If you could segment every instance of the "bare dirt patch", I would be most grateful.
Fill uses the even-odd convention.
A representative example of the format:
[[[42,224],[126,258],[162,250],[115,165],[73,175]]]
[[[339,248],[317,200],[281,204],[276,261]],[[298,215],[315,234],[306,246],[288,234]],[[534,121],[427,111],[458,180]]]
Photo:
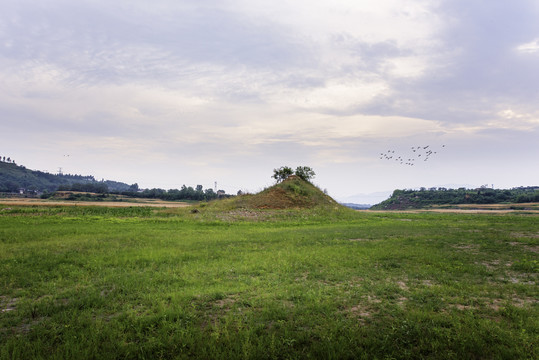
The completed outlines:
[[[479,249],[479,245],[475,244],[455,244],[457,245],[452,245],[451,247],[458,250],[463,251],[474,253],[477,253]]]
[[[405,282],[403,281],[397,281],[396,283],[398,287],[402,290],[407,291],[409,290],[409,288]]]
[[[237,300],[234,298],[223,298],[225,299],[221,299],[214,302],[214,305],[219,308],[226,310],[224,311],[229,311],[233,305]]]
[[[539,303],[539,300],[535,298],[529,297],[523,297],[525,298],[517,297],[513,297],[511,300],[512,305],[516,306],[517,307],[524,307],[528,305],[535,304]]]
[[[514,297],[509,300],[498,299],[494,299],[486,306],[495,311],[499,311],[503,309],[507,304],[520,308],[525,307],[529,305],[536,304],[539,302],[537,299],[528,297],[520,298],[522,297]]]
[[[534,233],[532,232],[513,232],[509,235],[514,238],[535,238],[535,239],[539,238],[539,232]]]
[[[371,313],[372,313],[368,308],[362,305],[358,305],[351,307],[348,311],[348,312],[357,317],[358,317],[361,322],[365,322],[365,318],[367,318],[371,317]]]
[[[507,262],[502,264],[499,260],[491,260],[493,261],[486,262],[486,261],[478,263],[477,262],[475,263],[486,267],[488,269],[487,270],[491,271],[502,268],[503,267],[509,268],[512,264],[511,262]]]
[[[502,282],[510,282],[514,284],[531,285],[536,285],[537,278],[538,278],[537,274],[523,273],[516,272],[512,271],[508,271],[504,276],[501,276],[497,279]]]
[[[367,299],[370,303],[377,304],[381,303],[383,301],[381,300],[375,296],[368,295],[367,298]]]

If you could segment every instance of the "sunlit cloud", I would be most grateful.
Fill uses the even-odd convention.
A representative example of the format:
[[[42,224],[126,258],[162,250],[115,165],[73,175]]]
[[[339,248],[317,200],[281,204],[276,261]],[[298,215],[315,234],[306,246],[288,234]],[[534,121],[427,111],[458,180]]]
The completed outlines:
[[[526,43],[519,45],[517,48],[518,51],[524,53],[535,53],[539,52],[539,39],[536,39],[536,40]]]

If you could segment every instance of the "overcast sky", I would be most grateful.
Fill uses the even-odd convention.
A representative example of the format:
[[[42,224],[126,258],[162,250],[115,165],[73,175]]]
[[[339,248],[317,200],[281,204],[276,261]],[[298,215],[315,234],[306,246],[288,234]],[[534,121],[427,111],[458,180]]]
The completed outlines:
[[[293,0],[202,0],[114,0],[3,0],[0,16],[0,155],[9,156],[27,168],[84,175],[167,189],[200,184],[236,193],[239,189],[255,192],[271,184],[274,167],[308,165],[318,174],[313,182],[340,201],[356,194],[390,191],[397,188],[480,186],[486,184],[499,188],[539,185],[539,6],[538,0]]]

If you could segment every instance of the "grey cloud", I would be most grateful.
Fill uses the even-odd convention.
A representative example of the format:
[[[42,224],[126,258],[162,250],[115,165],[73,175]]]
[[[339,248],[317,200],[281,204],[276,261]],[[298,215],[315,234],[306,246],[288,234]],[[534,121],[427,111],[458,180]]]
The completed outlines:
[[[460,54],[453,58],[448,67],[451,76],[443,80],[445,87],[448,91],[472,91],[479,94],[499,96],[535,96],[539,89],[536,85],[539,78],[539,69],[536,65],[538,59],[516,53],[515,48],[522,43],[531,41],[530,34],[539,35],[539,11],[534,1],[528,1],[510,2],[498,0],[494,1],[455,1],[449,2],[439,10],[456,20],[456,26],[452,27],[444,34],[443,39],[448,49],[457,49]],[[535,94],[530,94],[531,89]]]
[[[508,2],[501,0],[494,1],[445,1],[437,11],[446,21],[446,27],[438,37],[442,44],[437,57],[438,63],[433,71],[416,80],[392,79],[391,84],[394,91],[391,96],[381,98],[361,110],[370,113],[398,114],[440,120],[448,123],[457,122],[473,123],[491,119],[498,107],[519,107],[527,111],[534,111],[528,107],[539,97],[539,79],[538,54],[519,54],[516,50],[517,46],[530,41],[539,35],[539,9],[535,1]]]
[[[135,77],[165,79],[175,78],[181,80],[185,73],[182,67],[191,64],[214,64],[226,68],[243,66],[259,69],[267,68],[274,71],[303,66],[313,61],[313,56],[305,56],[308,49],[288,31],[271,23],[248,18],[232,11],[209,5],[177,7],[171,3],[169,8],[163,8],[163,12],[145,13],[143,9],[125,6],[123,13],[107,3],[61,2],[38,3],[34,2],[24,2],[7,8],[2,17],[9,24],[0,34],[3,42],[12,44],[0,50],[4,56],[20,60],[29,60],[56,64],[73,72],[73,77],[85,81],[121,81]]]
[[[384,76],[388,76],[384,72],[383,65],[386,60],[397,57],[407,56],[411,56],[415,54],[414,49],[400,47],[395,41],[387,40],[387,41],[375,43],[370,43],[359,41],[351,45],[350,49],[352,53],[359,57],[359,70],[366,71]]]

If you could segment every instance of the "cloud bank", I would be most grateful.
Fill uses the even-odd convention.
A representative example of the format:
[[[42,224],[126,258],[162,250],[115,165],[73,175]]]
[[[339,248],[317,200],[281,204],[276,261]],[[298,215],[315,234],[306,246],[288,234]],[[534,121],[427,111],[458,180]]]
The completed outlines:
[[[270,183],[271,169],[283,165],[309,165],[319,171],[317,181],[336,195],[458,182],[480,184],[492,181],[504,186],[529,185],[539,174],[528,165],[537,163],[538,146],[532,139],[538,134],[539,62],[539,6],[533,1],[405,1],[284,1],[263,2],[242,0],[193,2],[160,0],[149,3],[141,1],[22,1],[8,1],[0,17],[0,106],[3,119],[2,147],[29,167],[53,170],[60,166],[73,173],[89,173],[152,187],[176,187],[187,184],[220,182],[230,192],[240,189],[255,190]],[[437,165],[418,170],[401,170],[376,161],[379,148],[412,146],[417,143],[451,144]],[[513,177],[499,172],[501,158],[511,163]],[[70,163],[62,163],[64,153],[74,154]],[[485,166],[478,174],[478,162]]]

